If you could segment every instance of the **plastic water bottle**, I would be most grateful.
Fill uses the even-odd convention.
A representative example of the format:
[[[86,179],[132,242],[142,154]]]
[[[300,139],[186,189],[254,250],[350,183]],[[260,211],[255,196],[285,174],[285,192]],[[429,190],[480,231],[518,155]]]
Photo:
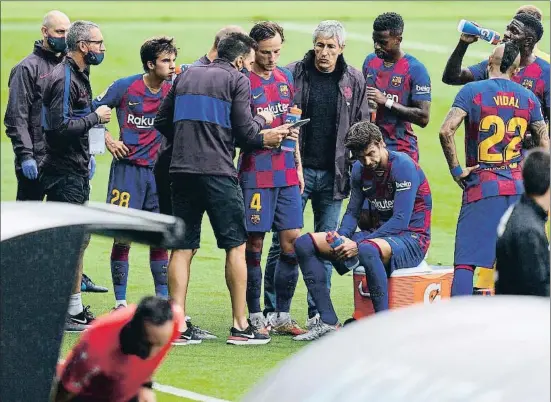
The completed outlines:
[[[465,34],[474,35],[488,42],[493,45],[499,44],[501,40],[500,34],[495,31],[477,26],[472,22],[464,19],[459,22],[458,31]]]
[[[302,110],[295,106],[288,109],[285,122],[286,124],[291,123],[291,124],[301,120]],[[284,139],[281,144],[281,150],[287,151],[294,152],[296,145],[296,141],[289,139]]]
[[[334,249],[344,243],[343,237],[339,236],[337,232],[327,232],[326,236],[326,240],[332,249]],[[342,262],[346,268],[346,270],[341,270],[343,269],[336,268],[337,272],[341,275],[353,270],[359,266],[359,260],[357,256],[348,259]],[[337,268],[339,264],[338,263]]]

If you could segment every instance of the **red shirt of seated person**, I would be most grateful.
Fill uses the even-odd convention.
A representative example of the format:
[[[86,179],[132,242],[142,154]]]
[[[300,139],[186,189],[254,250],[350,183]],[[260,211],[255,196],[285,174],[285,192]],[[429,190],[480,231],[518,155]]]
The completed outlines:
[[[138,306],[133,305],[117,310],[94,321],[91,327],[84,332],[80,340],[70,352],[63,364],[58,367],[58,380],[54,401],[101,401],[126,402],[139,400],[150,402],[155,401],[155,395],[151,387],[151,379],[154,372],[159,366],[171,347],[172,341],[180,337],[179,327],[184,317],[181,309],[168,301],[157,297],[152,296],[142,299]]]

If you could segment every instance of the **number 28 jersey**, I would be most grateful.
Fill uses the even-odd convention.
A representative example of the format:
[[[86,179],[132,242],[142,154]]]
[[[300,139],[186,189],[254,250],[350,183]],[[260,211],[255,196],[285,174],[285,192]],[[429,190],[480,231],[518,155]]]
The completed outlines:
[[[464,110],[467,114],[465,121],[465,144],[466,166],[481,166],[467,177],[463,197],[464,204],[490,197],[523,194],[523,184],[520,163],[523,158],[521,151],[522,141],[530,124],[543,119],[539,101],[533,93],[519,84],[508,80],[499,78],[469,83],[462,88],[457,95],[452,106]]]

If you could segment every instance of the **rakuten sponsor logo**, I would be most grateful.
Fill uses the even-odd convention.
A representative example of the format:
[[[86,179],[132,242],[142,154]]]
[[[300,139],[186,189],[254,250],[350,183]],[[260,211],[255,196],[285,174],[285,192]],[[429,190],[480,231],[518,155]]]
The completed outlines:
[[[278,104],[273,105],[269,105],[269,106],[265,108],[259,107],[256,109],[258,113],[263,111],[270,112],[277,116],[278,115],[286,113],[288,108],[288,104],[276,103]]]
[[[131,124],[136,126],[137,128],[144,129],[148,129],[153,127],[154,123],[154,117],[137,116],[131,115],[133,114],[128,114],[127,120],[127,124]]]
[[[393,209],[394,201],[392,200],[371,200],[371,205],[379,211],[389,211]]]

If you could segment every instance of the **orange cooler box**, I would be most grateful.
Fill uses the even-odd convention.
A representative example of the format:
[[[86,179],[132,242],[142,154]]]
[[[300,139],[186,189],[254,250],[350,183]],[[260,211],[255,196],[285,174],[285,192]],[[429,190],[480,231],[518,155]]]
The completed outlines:
[[[429,266],[424,260],[418,267],[398,269],[394,271],[389,279],[389,308],[391,309],[408,306],[417,303],[431,304],[450,297],[452,280],[453,280],[453,267],[445,266]],[[364,267],[359,267],[354,270],[353,276],[354,288],[354,310],[353,318],[357,320],[364,317],[374,314],[373,304],[370,298]]]

